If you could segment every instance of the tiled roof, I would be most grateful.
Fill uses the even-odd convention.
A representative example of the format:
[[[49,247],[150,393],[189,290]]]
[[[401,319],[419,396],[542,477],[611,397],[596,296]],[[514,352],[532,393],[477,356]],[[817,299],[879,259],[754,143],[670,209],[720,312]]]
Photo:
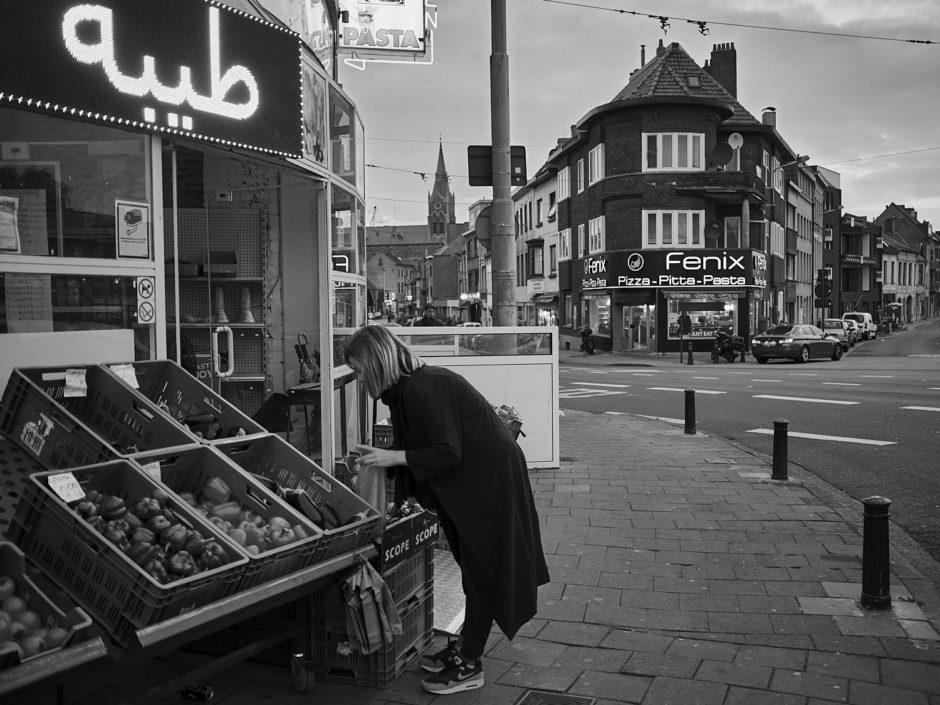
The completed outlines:
[[[723,123],[743,125],[751,124],[758,125],[762,123],[752,115],[715,79],[694,61],[678,43],[674,42],[663,48],[660,53],[632,75],[627,85],[614,97],[612,102],[656,98],[699,98],[717,100],[731,105],[735,112]],[[691,87],[688,80],[690,76],[698,77],[699,87]]]

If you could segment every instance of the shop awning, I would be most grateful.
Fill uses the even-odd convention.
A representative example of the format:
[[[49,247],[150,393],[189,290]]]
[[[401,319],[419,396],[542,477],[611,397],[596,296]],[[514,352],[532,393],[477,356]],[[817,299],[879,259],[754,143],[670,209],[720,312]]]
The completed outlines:
[[[558,295],[553,293],[543,293],[539,294],[536,294],[532,296],[531,302],[544,305],[552,304],[556,303],[558,299]]]

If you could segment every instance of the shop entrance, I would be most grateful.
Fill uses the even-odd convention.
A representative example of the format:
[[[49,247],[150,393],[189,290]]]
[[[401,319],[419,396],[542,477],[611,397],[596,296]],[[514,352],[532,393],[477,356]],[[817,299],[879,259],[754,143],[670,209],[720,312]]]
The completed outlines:
[[[635,306],[623,306],[624,350],[629,351],[651,350],[650,343],[652,339],[653,326],[652,306],[646,305],[639,305]]]

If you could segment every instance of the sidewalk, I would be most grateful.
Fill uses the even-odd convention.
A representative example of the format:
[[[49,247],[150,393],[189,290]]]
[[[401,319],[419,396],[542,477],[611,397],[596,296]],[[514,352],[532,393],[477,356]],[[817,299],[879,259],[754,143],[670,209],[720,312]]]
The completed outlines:
[[[433,697],[420,690],[421,671],[414,664],[384,691],[318,682],[307,696],[292,692],[287,669],[248,664],[211,679],[217,702],[232,705],[266,702],[388,705],[451,702],[493,705],[566,705],[619,703],[725,705],[815,705],[823,703],[940,705],[940,596],[903,556],[891,551],[891,610],[867,611],[859,606],[862,575],[862,526],[857,509],[832,506],[814,492],[815,481],[790,474],[791,483],[770,483],[770,462],[715,436],[689,435],[667,423],[630,416],[567,411],[561,420],[562,467],[531,472],[552,581],[541,589],[538,616],[511,642],[494,632],[485,655],[486,687],[454,696]]]

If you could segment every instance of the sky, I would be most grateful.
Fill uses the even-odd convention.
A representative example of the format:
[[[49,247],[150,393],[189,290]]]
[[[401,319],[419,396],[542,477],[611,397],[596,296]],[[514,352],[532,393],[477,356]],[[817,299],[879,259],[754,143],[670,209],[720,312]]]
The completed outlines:
[[[940,230],[940,3],[935,0],[768,0],[570,0],[572,4],[542,0],[507,0],[511,144],[525,146],[529,178],[544,162],[550,150],[592,108],[610,101],[640,65],[641,44],[650,60],[659,42],[678,42],[701,67],[715,44],[734,43],[737,54],[738,101],[759,120],[764,107],[776,107],[778,131],[792,150],[841,175],[845,212],[873,218],[892,202],[915,209],[920,219]],[[491,144],[490,99],[491,12],[488,0],[438,0],[437,27],[433,36],[433,63],[367,63],[363,71],[339,62],[339,80],[360,111],[365,127],[367,225],[424,224],[440,139],[456,205],[457,222],[467,221],[469,204],[492,196],[491,187],[470,187],[467,176],[467,146]],[[629,12],[668,17],[669,26],[664,34],[659,20]],[[845,37],[819,33],[898,39],[906,41]],[[707,35],[689,20],[704,21]]]

